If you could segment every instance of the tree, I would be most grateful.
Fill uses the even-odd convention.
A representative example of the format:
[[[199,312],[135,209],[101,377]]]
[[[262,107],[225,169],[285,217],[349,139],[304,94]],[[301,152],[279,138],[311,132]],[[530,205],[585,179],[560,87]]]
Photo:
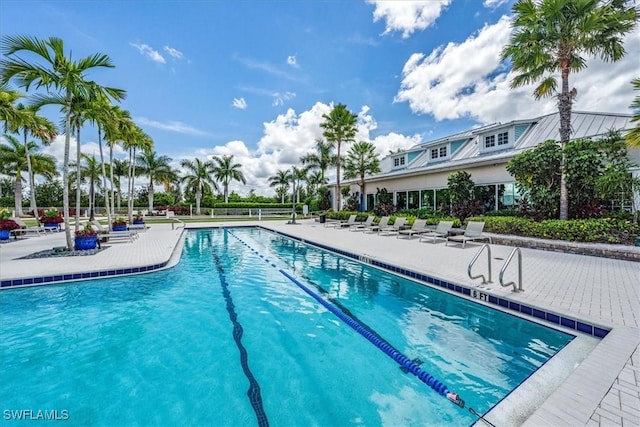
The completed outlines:
[[[627,142],[630,147],[640,147],[640,95],[636,95],[630,107],[633,111],[633,116],[631,122],[636,124],[634,128],[633,128],[627,133],[626,138]],[[632,79],[632,83],[635,90],[640,91],[640,78]]]
[[[145,150],[137,157],[137,164],[141,175],[147,176],[149,180],[148,191],[148,208],[150,213],[153,209],[154,203],[154,184],[160,184],[168,180],[169,181],[175,178],[175,173],[169,163],[173,160],[167,156],[158,156],[156,152],[152,150]]]
[[[364,206],[365,184],[365,176],[381,172],[379,158],[375,151],[375,145],[370,142],[365,141],[361,141],[353,144],[347,155],[345,162],[345,172],[344,177],[347,179],[359,179],[360,195],[359,205],[362,212]]]
[[[101,174],[101,166],[100,162],[96,160],[95,155],[89,155],[82,153],[81,158],[83,161],[78,168],[80,180],[80,182],[84,182],[88,180],[89,184],[89,204],[90,220],[95,219],[95,189],[97,184],[99,187],[99,178]]]
[[[69,151],[71,132],[71,108],[74,97],[94,99],[100,94],[117,100],[125,98],[125,92],[119,89],[99,86],[96,82],[86,80],[86,73],[95,68],[113,68],[114,66],[107,55],[97,53],[74,62],[64,54],[64,44],[61,39],[54,37],[43,40],[26,36],[4,36],[0,41],[0,48],[5,56],[0,62],[0,82],[5,84],[15,77],[19,86],[24,87],[28,90],[30,86],[35,84],[36,88],[44,87],[47,91],[47,95],[36,96],[37,104],[52,103],[58,103],[63,105],[65,120],[64,130],[65,136],[65,145],[62,174],[63,178],[63,195],[65,234],[68,249],[73,249],[73,241],[69,224],[69,202],[68,183]],[[14,56],[19,52],[36,55],[36,61],[31,63],[19,57]],[[53,94],[49,92],[53,88],[60,94]]]
[[[39,139],[43,144],[48,145],[52,142],[57,135],[57,130],[54,124],[49,120],[37,114],[38,109],[34,107],[26,107],[19,103],[16,109],[18,114],[17,119],[9,124],[8,126],[12,132],[23,134],[24,145],[26,146],[30,136]],[[39,221],[38,211],[36,198],[35,179],[30,154],[30,150],[25,150],[28,173],[28,181],[30,189],[30,202],[31,210],[34,214],[36,221]]]
[[[32,170],[35,175],[41,175],[49,179],[57,175],[55,160],[52,156],[37,153],[38,147],[36,143],[31,141],[23,145],[12,135],[5,134],[4,137],[8,143],[0,145],[0,163],[5,165],[7,172],[13,179],[14,195],[15,201],[14,205],[17,217],[22,215],[22,193],[23,173],[28,172],[27,157],[26,151],[30,151]]]
[[[316,152],[308,154],[300,158],[300,161],[310,169],[319,170],[320,174],[320,180],[325,181],[325,174],[328,167],[336,165],[336,156],[331,153],[334,148],[334,143],[326,141],[321,138],[315,140]]]
[[[300,203],[300,193],[302,189],[302,182],[307,180],[307,170],[304,168],[299,168],[294,166],[292,167],[291,180],[293,185],[295,189],[296,203]]]
[[[513,7],[515,17],[512,25],[515,29],[508,44],[502,52],[503,60],[510,57],[513,71],[518,73],[511,83],[512,89],[540,81],[533,93],[536,99],[557,95],[560,120],[560,144],[563,149],[569,141],[571,134],[571,121],[572,105],[578,90],[569,87],[569,76],[571,72],[578,72],[586,67],[586,61],[583,55],[597,56],[606,61],[617,61],[625,55],[623,37],[633,29],[637,20],[637,11],[634,6],[627,6],[626,0],[613,0],[604,2],[600,0],[518,0]],[[567,219],[569,213],[564,150],[560,165],[560,219]],[[560,73],[561,83],[559,92],[555,73]]]
[[[213,159],[214,165],[213,172],[217,180],[221,182],[223,186],[224,198],[225,204],[228,203],[228,188],[230,183],[234,180],[246,184],[246,180],[241,170],[242,165],[238,163],[234,163],[234,155],[224,155],[221,157],[214,156]]]
[[[186,159],[181,161],[181,166],[187,170],[181,180],[186,183],[186,191],[190,191],[195,194],[196,202],[196,214],[200,216],[200,203],[204,193],[212,193],[214,188],[218,192],[218,186],[216,182],[212,177],[216,165],[211,161],[202,162],[198,157],[192,161]]]
[[[276,187],[276,192],[281,198],[281,203],[284,204],[285,202],[285,198],[288,192],[290,182],[292,181],[292,176],[291,171],[285,170],[278,170],[275,175],[268,178],[269,183],[270,187]]]
[[[10,89],[8,85],[0,81],[0,120],[3,124],[4,133],[8,131],[8,124],[19,120],[19,113],[14,104],[23,96],[20,92]]]
[[[323,135],[329,142],[337,145],[336,166],[336,180],[337,188],[340,189],[341,149],[341,144],[354,141],[356,133],[356,125],[357,115],[353,114],[347,109],[346,105],[339,104],[332,109],[329,115],[323,113],[324,122],[319,125],[324,130]],[[340,191],[336,191],[337,205],[339,211],[341,204],[340,196]]]
[[[447,187],[450,199],[453,215],[458,218],[463,222],[467,217],[481,213],[480,202],[475,200],[475,185],[469,173],[465,171],[459,171],[449,175],[447,181]]]

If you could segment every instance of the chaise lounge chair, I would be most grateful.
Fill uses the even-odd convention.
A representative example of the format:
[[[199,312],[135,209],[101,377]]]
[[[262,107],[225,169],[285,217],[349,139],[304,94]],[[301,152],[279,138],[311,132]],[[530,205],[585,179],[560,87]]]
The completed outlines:
[[[357,215],[353,214],[351,214],[347,221],[342,221],[335,223],[333,223],[329,226],[333,226],[335,228],[349,227],[356,224],[356,221]]]
[[[349,231],[362,231],[366,229],[372,225],[375,218],[375,216],[370,214],[364,222],[354,224],[349,227]]]
[[[128,240],[132,242],[139,237],[137,231],[112,231],[105,227],[96,220],[92,220],[91,223],[93,229],[97,231],[100,239],[105,239],[114,240],[123,239]]]
[[[370,233],[377,232],[380,228],[384,228],[388,226],[388,221],[390,220],[390,216],[384,216],[380,219],[379,223],[370,225],[369,227],[365,227],[363,231],[366,233],[367,232],[372,232]]]
[[[491,244],[491,237],[482,233],[484,226],[485,222],[475,222],[471,221],[467,224],[464,235],[452,236],[448,236],[445,245],[450,241],[462,244],[462,248],[464,248],[467,241],[488,240]]]
[[[442,239],[446,240],[449,232],[453,226],[453,221],[439,221],[438,225],[436,226],[435,230],[429,231],[421,234],[419,241],[422,241],[423,239],[432,238],[432,243],[436,243],[436,239]]]
[[[17,229],[11,230],[11,234],[17,239],[17,236],[26,234],[30,233],[34,233],[38,236],[49,231],[43,226],[27,226],[25,222],[21,218],[15,217],[8,218],[13,221],[21,227]]]
[[[402,217],[397,217],[392,225],[388,226],[385,228],[380,228],[378,232],[378,235],[389,235],[398,233],[401,229],[401,228],[405,226],[406,222],[406,218]]]
[[[419,235],[429,230],[426,227],[426,219],[416,219],[410,229],[399,230],[397,235],[397,239],[406,234],[410,240],[414,235]]]

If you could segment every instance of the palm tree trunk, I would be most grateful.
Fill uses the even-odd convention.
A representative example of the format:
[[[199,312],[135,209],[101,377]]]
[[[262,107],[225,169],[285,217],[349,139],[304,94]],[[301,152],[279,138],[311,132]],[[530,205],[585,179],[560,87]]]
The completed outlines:
[[[113,141],[109,145],[110,169],[110,191],[111,213],[115,216],[115,203],[114,180],[114,166],[113,145]],[[112,224],[111,218],[109,218],[109,224]],[[118,199],[118,209],[119,207],[119,201]]]
[[[336,182],[337,186],[336,197],[337,202],[336,211],[339,211],[341,208],[341,199],[340,176],[340,156],[341,142],[339,139],[337,142],[337,148],[336,171],[337,173],[336,178]]]
[[[108,188],[107,184],[106,169],[104,159],[103,149],[102,142],[102,135],[101,128],[102,127],[98,126],[99,151],[100,152],[101,170],[102,178],[105,197],[105,207],[107,218],[109,223],[111,222],[110,205],[110,197]]]
[[[69,182],[69,162],[70,146],[71,106],[71,93],[68,92],[65,108],[65,143],[62,174],[63,176],[63,210],[66,242],[69,250],[73,250],[73,242],[71,238],[71,231],[69,225],[69,190],[68,186]]]
[[[197,191],[196,194],[196,214],[199,215],[200,215],[200,203],[202,195],[202,193],[201,191]]]
[[[565,168],[566,160],[565,148],[570,139],[571,131],[570,125],[571,119],[572,101],[573,95],[569,90],[569,63],[567,62],[566,66],[563,66],[561,74],[562,78],[562,91],[559,95],[558,106],[559,104],[560,126],[559,132],[560,134],[560,142],[562,153],[560,168],[561,169],[560,184],[560,208],[559,217],[562,221],[568,219],[569,202]]]
[[[20,174],[16,172],[16,176],[14,182],[14,192],[16,217],[23,216],[22,207],[22,179]]]
[[[134,200],[133,193],[134,189],[135,171],[135,163],[136,149],[134,146],[133,150],[133,154],[131,166],[131,188],[128,207],[128,215],[129,223],[131,224],[133,220],[133,214]]]
[[[76,165],[77,169],[76,178],[77,182],[76,183],[76,201],[75,224],[75,231],[77,232],[79,229],[79,222],[81,206],[81,180],[80,153],[80,126],[78,126],[77,133],[77,140],[76,161]]]
[[[95,200],[95,180],[94,176],[91,176],[90,180],[90,184],[89,205],[89,211],[90,215],[89,216],[92,222],[95,218],[94,214]]]
[[[153,210],[154,190],[153,181],[150,176],[150,181],[148,191],[148,200],[149,202],[148,211],[150,214]]]
[[[31,211],[34,212],[34,216],[38,225],[40,224],[38,215],[36,199],[35,183],[31,160],[27,142],[28,133],[25,127],[24,134],[24,138],[25,154],[27,162],[28,174],[29,178],[30,194],[30,201]]]

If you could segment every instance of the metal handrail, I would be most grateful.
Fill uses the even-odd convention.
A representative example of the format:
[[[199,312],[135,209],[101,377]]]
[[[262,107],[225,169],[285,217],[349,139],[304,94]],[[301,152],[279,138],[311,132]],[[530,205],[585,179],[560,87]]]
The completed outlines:
[[[177,218],[172,217],[168,217],[174,222],[170,223],[172,224],[172,230],[176,229],[175,228],[175,224],[176,222],[180,224],[182,224],[182,228],[184,228],[186,227],[186,223],[181,220]],[[180,228],[179,226],[176,228]]]
[[[516,247],[512,251],[502,267],[499,274],[499,282],[502,287],[505,287],[513,285],[513,292],[524,291],[522,287],[522,257],[520,248]],[[506,269],[516,252],[517,252],[518,256],[518,288],[516,288],[516,282],[512,281],[508,283],[503,283],[503,276]]]
[[[471,261],[468,266],[468,270],[467,270],[469,278],[473,280],[482,277],[482,283],[484,284],[488,283],[492,283],[491,256],[491,250],[489,244],[484,244],[480,249],[475,255]],[[472,276],[471,272],[471,268],[485,248],[487,249],[488,269],[488,282],[485,277],[485,276],[481,274],[476,276]]]

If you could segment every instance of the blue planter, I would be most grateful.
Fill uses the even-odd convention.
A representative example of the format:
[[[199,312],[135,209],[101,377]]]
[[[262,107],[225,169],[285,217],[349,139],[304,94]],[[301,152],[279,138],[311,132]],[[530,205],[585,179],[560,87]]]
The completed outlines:
[[[0,229],[0,240],[8,240],[11,234],[11,230],[6,229],[2,229],[1,231]]]
[[[137,220],[139,219],[134,219],[133,222],[133,224],[138,225],[140,225],[144,224],[144,220],[141,219]]]
[[[60,226],[60,224],[58,223],[46,223],[45,221],[44,226],[46,229],[55,231],[59,230]]]
[[[97,246],[97,236],[75,236],[75,250],[82,250],[95,249]]]
[[[113,225],[112,227],[113,231],[125,231],[127,230],[127,226],[126,224],[124,225]]]

